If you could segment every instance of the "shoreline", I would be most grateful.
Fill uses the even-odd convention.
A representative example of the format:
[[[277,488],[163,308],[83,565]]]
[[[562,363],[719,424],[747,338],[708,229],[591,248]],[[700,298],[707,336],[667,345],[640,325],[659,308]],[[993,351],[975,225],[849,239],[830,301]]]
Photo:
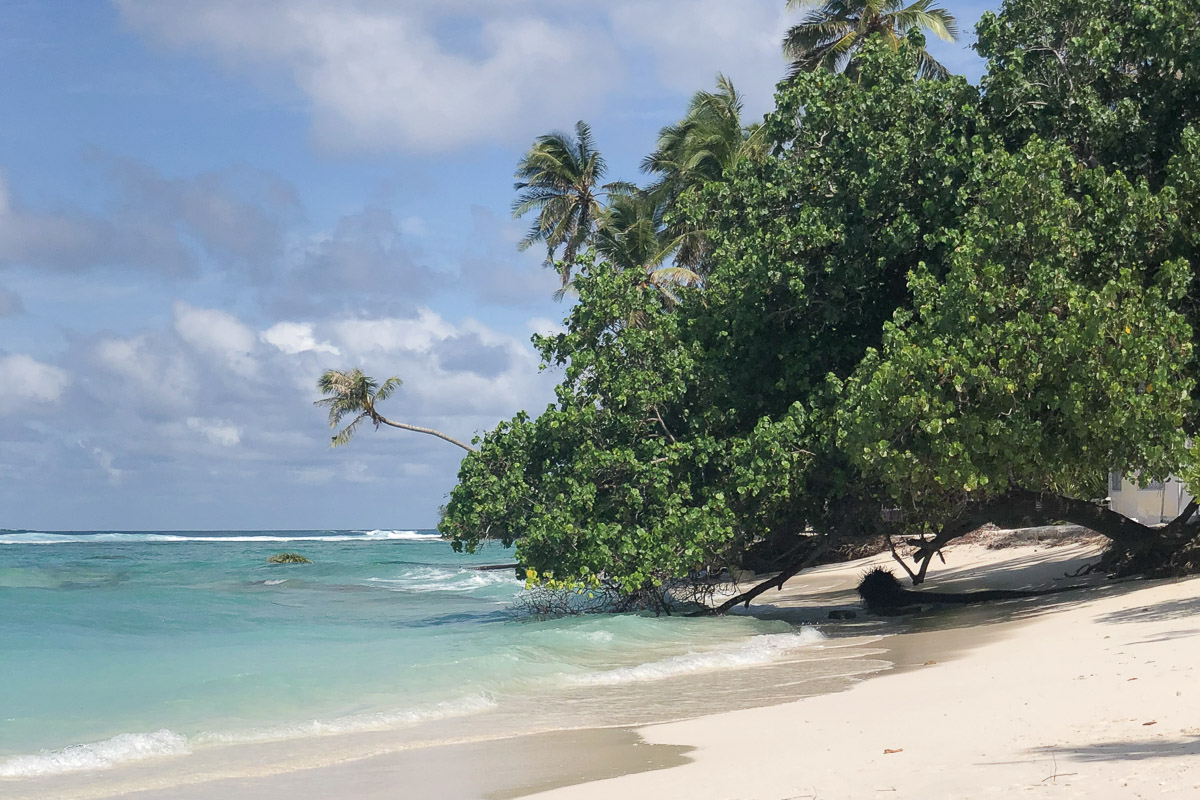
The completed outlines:
[[[85,788],[99,773],[62,775],[25,796],[164,798],[187,800],[233,796],[315,798],[352,783],[357,798],[392,797],[399,786],[411,787],[412,775],[419,772],[420,796],[434,798],[480,797],[507,800],[553,789],[567,797],[590,797],[587,787],[651,776],[662,770],[672,774],[695,768],[708,758],[703,741],[661,739],[662,732],[689,725],[726,724],[730,715],[764,713],[833,697],[840,704],[861,688],[911,673],[929,672],[932,663],[949,664],[1015,635],[1034,617],[1054,616],[1062,596],[968,608],[894,621],[860,616],[856,620],[832,623],[825,619],[829,609],[854,606],[853,587],[862,570],[891,559],[884,555],[848,563],[819,567],[794,578],[782,590],[762,596],[772,602],[751,608],[753,616],[821,626],[853,637],[884,637],[863,646],[890,666],[844,677],[839,685],[805,687],[800,700],[764,700],[712,715],[683,713],[672,721],[522,732],[474,740],[419,742],[380,748],[382,738],[356,737],[357,751],[344,760],[306,768],[224,777],[192,766],[184,783],[166,761],[146,762],[125,769],[130,781],[109,791]],[[950,565],[937,572],[937,585],[958,589],[980,584],[1014,587],[1047,581],[1096,556],[1095,543],[1079,542],[1056,546],[1026,545],[991,551],[975,543],[951,550]],[[717,689],[756,674],[766,675],[772,664],[688,676],[687,684]],[[293,741],[273,747],[284,753],[299,746]],[[1096,591],[1106,596],[1122,589],[1111,585]],[[835,648],[853,639],[831,638]],[[693,798],[717,797],[700,791]]]
[[[527,795],[528,800],[599,800],[613,796],[654,797],[659,800],[923,798],[983,798],[1024,796],[1061,798],[1195,797],[1200,791],[1200,684],[1195,679],[1200,650],[1200,577],[1170,581],[1138,581],[1102,586],[1082,597],[1027,609],[989,626],[988,640],[943,660],[898,666],[839,694],[639,729],[647,743],[694,747],[686,765]]]

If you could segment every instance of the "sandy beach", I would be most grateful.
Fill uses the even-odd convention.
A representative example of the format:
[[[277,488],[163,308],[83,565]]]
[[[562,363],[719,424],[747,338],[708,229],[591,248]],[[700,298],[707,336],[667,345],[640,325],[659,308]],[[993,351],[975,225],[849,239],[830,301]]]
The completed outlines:
[[[986,639],[944,662],[932,653],[971,629],[958,628],[926,635],[929,658],[922,662],[920,648],[906,648],[911,665],[862,682],[845,692],[640,730],[647,743],[692,747],[687,765],[531,795],[539,800],[589,800],[616,797],[703,800],[784,800],[846,798],[979,798],[1002,797],[1110,798],[1200,796],[1200,688],[1195,669],[1200,660],[1200,578],[1170,582],[1130,582],[1060,596],[1052,603],[1022,600],[1016,616],[988,625],[988,617],[1006,616],[1001,604],[969,612],[987,633]],[[949,551],[950,567],[938,587],[1042,585],[1096,551],[1093,544],[1047,548],[1035,546],[991,551],[977,545]],[[824,582],[835,588],[858,564],[821,569],[799,577],[783,594]]]

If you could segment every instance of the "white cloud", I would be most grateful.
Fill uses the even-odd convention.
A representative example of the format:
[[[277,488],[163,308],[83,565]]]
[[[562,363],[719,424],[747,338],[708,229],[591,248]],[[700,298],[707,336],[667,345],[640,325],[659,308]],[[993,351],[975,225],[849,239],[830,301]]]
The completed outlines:
[[[94,268],[138,268],[175,276],[193,274],[204,260],[260,278],[268,274],[282,256],[285,227],[302,212],[294,187],[276,174],[243,166],[200,173],[184,178],[168,178],[142,162],[99,155],[92,159],[106,169],[106,185],[113,190],[108,203],[99,213],[68,205],[49,211],[28,208],[0,177],[0,266],[19,265],[64,272],[77,272]]]
[[[166,4],[153,0],[115,0],[126,21],[136,29],[173,46],[211,52],[238,70],[256,70],[265,65],[281,68],[312,102],[318,138],[333,148],[446,150],[482,140],[528,136],[530,132],[560,125],[590,110],[613,84],[622,64],[609,37],[597,36],[571,13],[546,14],[544,4],[532,1],[459,4],[421,0],[391,4],[357,0],[189,0]]]
[[[127,214],[116,220],[92,216],[75,209],[44,213],[25,208],[11,192],[0,177],[0,266],[18,265],[70,272],[94,267],[137,266],[171,274],[184,274],[192,268],[192,261],[180,245],[176,231],[145,224]]]
[[[197,376],[193,365],[175,352],[178,345],[160,336],[143,334],[128,338],[105,337],[98,340],[93,349],[95,361],[107,372],[113,373],[130,384],[114,387],[107,396],[112,399],[121,398],[121,402],[128,402],[132,398],[137,398],[139,406],[147,402],[159,409],[176,409],[191,402],[197,390]]]
[[[561,321],[557,321],[546,317],[535,317],[527,320],[526,325],[527,330],[532,334],[537,334],[545,336],[550,336],[562,333],[566,330]]]
[[[238,445],[241,440],[241,430],[230,422],[222,420],[207,419],[196,417],[188,417],[185,422],[188,428],[201,434],[213,444],[225,447],[232,447]]]
[[[50,482],[83,487],[62,507],[82,519],[97,496],[169,496],[175,526],[192,517],[206,525],[248,524],[240,519],[268,499],[292,525],[314,524],[322,510],[306,487],[323,485],[376,509],[378,487],[403,483],[414,497],[440,497],[449,489],[463,453],[430,437],[364,427],[351,447],[330,449],[324,409],[313,407],[320,364],[332,356],[324,352],[287,353],[288,346],[325,345],[339,350],[338,365],[360,366],[378,379],[398,374],[405,382],[382,410],[394,419],[435,428],[465,441],[523,408],[536,413],[552,398],[552,378],[537,370],[537,360],[518,328],[514,335],[471,319],[451,319],[427,309],[413,315],[372,318],[316,318],[274,330],[275,345],[258,338],[277,325],[254,330],[229,313],[178,304],[173,318],[127,336],[80,334],[58,359],[43,365],[26,356],[0,358],[0,380],[11,392],[0,403],[12,402],[11,386],[38,386],[31,407],[55,413],[52,426],[22,415],[0,415],[0,471],[9,496],[28,491],[45,514],[55,513],[52,495],[40,487]],[[40,483],[27,476],[39,452],[46,454]],[[228,365],[254,363],[255,380],[246,380]],[[58,379],[21,384],[14,377],[26,373]],[[414,500],[405,513],[431,513]],[[138,526],[161,526],[152,517],[138,517]],[[147,317],[161,319],[161,309],[149,308]],[[276,525],[264,516],[253,524]],[[58,394],[56,405],[44,399]]]
[[[114,466],[114,457],[112,453],[98,446],[92,446],[81,440],[76,444],[87,453],[106,475],[109,483],[115,485],[121,483],[123,476],[123,471]]]
[[[409,216],[400,220],[399,227],[400,232],[407,236],[420,237],[428,233],[428,227],[424,219],[419,216]]]
[[[345,320],[335,325],[335,331],[344,348],[354,354],[363,354],[375,351],[428,351],[435,342],[454,336],[456,327],[428,308],[422,308],[414,319],[388,318],[355,320]]]
[[[658,78],[666,87],[688,93],[713,87],[716,73],[722,72],[729,76],[746,99],[748,120],[755,120],[772,107],[773,88],[787,70],[780,46],[786,29],[798,18],[787,11],[784,0],[621,0],[608,5],[616,38],[627,43],[635,43],[652,54]]]
[[[252,354],[258,340],[253,331],[231,314],[219,310],[195,308],[181,301],[174,304],[175,329],[181,338],[198,352],[216,359],[238,375],[249,377],[255,372],[256,364]]]
[[[9,413],[58,401],[71,381],[68,373],[60,368],[40,362],[25,354],[0,355],[0,385],[5,389],[0,395],[0,413]]]
[[[318,342],[313,335],[314,327],[311,323],[281,322],[260,333],[261,340],[275,347],[284,353],[291,355],[308,352],[328,353],[334,355],[340,355],[340,350],[328,342]]]

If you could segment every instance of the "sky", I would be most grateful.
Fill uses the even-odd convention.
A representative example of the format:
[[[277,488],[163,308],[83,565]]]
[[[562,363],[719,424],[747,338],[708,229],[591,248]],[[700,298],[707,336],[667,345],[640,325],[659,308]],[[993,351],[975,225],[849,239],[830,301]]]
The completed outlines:
[[[557,373],[541,369],[529,337],[559,327],[568,307],[552,299],[557,277],[542,266],[543,253],[516,249],[527,223],[510,217],[514,165],[536,135],[589,121],[614,178],[639,180],[638,165],[662,127],[680,118],[691,94],[725,72],[745,96],[748,122],[770,110],[773,87],[785,70],[778,41],[798,16],[781,0],[293,0],[9,0],[0,6],[0,418],[0,528],[44,530],[405,529],[433,527],[453,485],[463,451],[432,437],[366,428],[348,446],[333,449],[314,383],[324,369],[358,367],[377,377],[400,376],[404,386],[380,409],[393,418],[470,439],[524,408],[535,414],[552,400]],[[931,41],[930,50],[952,70],[977,81],[984,65],[971,49],[973,23],[994,3],[949,1],[964,34],[956,45]]]

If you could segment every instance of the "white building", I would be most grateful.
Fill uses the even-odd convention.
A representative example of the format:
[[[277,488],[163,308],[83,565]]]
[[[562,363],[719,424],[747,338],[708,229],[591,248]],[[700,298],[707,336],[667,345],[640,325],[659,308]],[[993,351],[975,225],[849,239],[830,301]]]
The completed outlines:
[[[1112,510],[1145,525],[1152,525],[1169,522],[1178,516],[1192,499],[1181,481],[1173,476],[1164,482],[1152,481],[1143,486],[1139,486],[1136,476],[1125,477],[1114,471],[1109,477],[1109,502]]]

